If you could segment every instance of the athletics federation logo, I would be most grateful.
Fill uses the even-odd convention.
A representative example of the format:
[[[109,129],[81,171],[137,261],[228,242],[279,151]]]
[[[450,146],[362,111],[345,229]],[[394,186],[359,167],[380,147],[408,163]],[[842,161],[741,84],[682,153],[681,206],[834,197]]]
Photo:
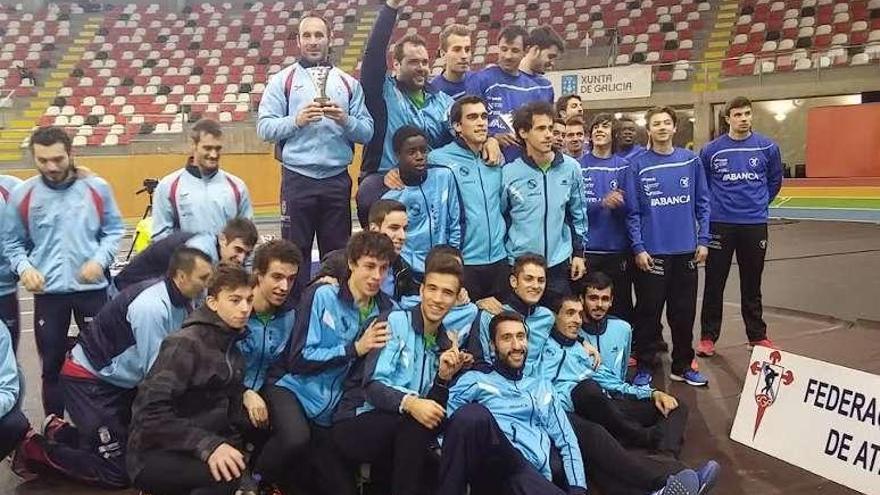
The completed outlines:
[[[578,75],[565,75],[561,77],[561,93],[564,95],[577,94],[578,86]]]
[[[609,184],[609,187],[613,190],[618,188],[618,182],[616,179],[612,179]]]
[[[461,167],[463,168],[460,168],[460,175],[464,177],[468,177],[470,173],[470,172],[469,168],[465,167]]]
[[[752,168],[756,168],[758,165],[759,161],[757,157],[752,157],[749,159],[749,163]]]
[[[689,177],[682,177],[680,180],[680,186],[685,189],[689,187]]]
[[[535,179],[528,179],[527,184],[530,189],[534,189],[537,188],[537,183]]]
[[[755,437],[765,414],[769,408],[773,405],[779,395],[782,385],[787,386],[794,382],[795,377],[792,371],[787,369],[779,364],[782,358],[778,351],[773,351],[770,355],[770,362],[763,361],[763,362],[756,361],[751,364],[750,371],[752,375],[756,375],[760,374],[763,379],[758,379],[754,394],[757,405],[757,410],[755,424],[753,432],[753,441]]]

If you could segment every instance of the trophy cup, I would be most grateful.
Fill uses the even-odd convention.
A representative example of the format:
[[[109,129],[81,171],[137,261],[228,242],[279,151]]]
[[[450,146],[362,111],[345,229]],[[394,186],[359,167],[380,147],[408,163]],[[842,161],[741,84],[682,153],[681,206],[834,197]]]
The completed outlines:
[[[317,91],[317,95],[314,99],[314,101],[323,106],[329,103],[330,99],[327,95],[326,90],[328,77],[332,67],[325,65],[315,65],[317,66],[307,68],[306,70],[313,82]]]

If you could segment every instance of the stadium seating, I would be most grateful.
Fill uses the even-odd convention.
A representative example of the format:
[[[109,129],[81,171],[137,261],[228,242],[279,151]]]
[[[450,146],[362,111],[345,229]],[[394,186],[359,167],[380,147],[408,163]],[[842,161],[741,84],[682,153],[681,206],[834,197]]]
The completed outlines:
[[[740,3],[740,14],[733,29],[732,42],[727,52],[729,59],[723,63],[723,74],[727,76],[744,76],[762,73],[791,72],[863,65],[880,61],[880,0],[745,0]]]
[[[44,9],[36,13],[26,13],[0,7],[0,94],[4,95],[11,90],[16,90],[16,97],[31,96],[34,92],[29,80],[27,85],[22,85],[18,69],[22,65],[36,73],[38,69],[49,67],[54,57],[57,45],[67,42],[70,37],[69,9],[63,10],[54,6],[50,9]]]

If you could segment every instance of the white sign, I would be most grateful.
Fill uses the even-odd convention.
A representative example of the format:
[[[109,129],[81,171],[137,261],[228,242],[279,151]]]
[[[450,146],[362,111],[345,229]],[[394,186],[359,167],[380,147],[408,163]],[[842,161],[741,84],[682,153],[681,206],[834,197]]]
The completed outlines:
[[[880,380],[879,376],[768,348],[756,347],[753,352],[730,437],[736,441],[863,493],[871,495],[880,495]]]
[[[556,95],[561,96],[571,94],[579,95],[584,101],[597,100],[606,100],[632,98],[645,98],[651,96],[652,86],[652,70],[650,66],[642,65],[629,65],[625,66],[567,71],[549,72],[547,76],[553,84]]]

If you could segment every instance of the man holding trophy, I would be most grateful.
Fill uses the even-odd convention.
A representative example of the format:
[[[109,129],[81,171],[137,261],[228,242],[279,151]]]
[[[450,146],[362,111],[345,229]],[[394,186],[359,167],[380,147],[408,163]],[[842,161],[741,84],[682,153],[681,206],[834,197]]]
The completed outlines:
[[[297,245],[309,262],[313,239],[316,235],[321,256],[346,246],[351,232],[350,200],[352,183],[346,167],[352,162],[354,143],[367,143],[373,135],[373,120],[365,106],[363,92],[359,81],[332,65],[328,56],[331,35],[328,23],[319,17],[307,16],[300,21],[298,33],[300,60],[270,78],[259,108],[257,131],[261,138],[276,144],[276,157],[283,165],[280,205],[283,237]],[[299,272],[293,292],[298,295],[310,277],[310,269],[304,269]]]

